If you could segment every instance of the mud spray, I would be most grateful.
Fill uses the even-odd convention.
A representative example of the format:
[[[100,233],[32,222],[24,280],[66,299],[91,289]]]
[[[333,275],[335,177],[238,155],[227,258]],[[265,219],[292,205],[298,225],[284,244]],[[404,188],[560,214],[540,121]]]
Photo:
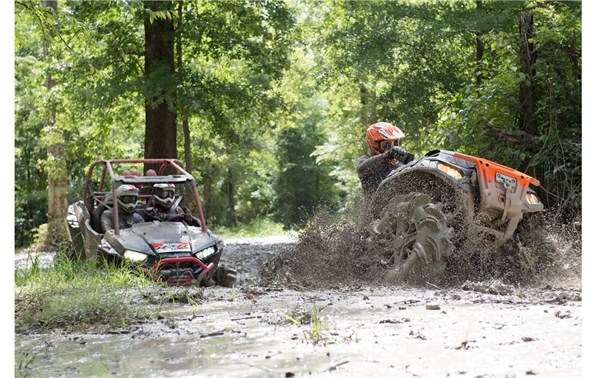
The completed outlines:
[[[470,282],[488,282],[497,280],[508,285],[531,287],[553,287],[581,289],[581,227],[576,223],[564,223],[553,209],[524,219],[514,237],[504,245],[498,247],[476,238],[458,238],[454,252],[447,259],[447,267],[439,282],[421,284],[436,287],[458,287]],[[267,262],[260,271],[261,283],[267,285],[294,286],[308,288],[330,288],[397,285],[383,281],[387,268],[386,263],[380,254],[370,247],[370,218],[361,201],[357,201],[340,214],[321,211],[314,218],[310,225],[299,237],[298,242]],[[465,225],[457,224],[458,231],[465,229]]]

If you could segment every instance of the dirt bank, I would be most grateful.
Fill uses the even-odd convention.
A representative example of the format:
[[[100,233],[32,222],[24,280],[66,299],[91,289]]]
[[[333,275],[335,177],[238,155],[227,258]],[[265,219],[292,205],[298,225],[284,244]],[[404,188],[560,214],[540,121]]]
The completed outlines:
[[[582,357],[582,298],[580,280],[566,286],[518,287],[497,281],[471,282],[449,289],[366,286],[358,284],[307,290],[301,286],[258,285],[257,272],[265,261],[296,246],[296,239],[257,238],[227,241],[224,263],[237,268],[240,281],[236,288],[180,289],[169,293],[178,303],[163,305],[159,320],[124,329],[115,329],[103,334],[52,334],[15,336],[16,376],[135,376],[152,377],[175,376],[277,377],[282,376],[406,376],[433,377],[437,376],[486,377],[524,376],[528,375],[572,377],[581,375]],[[193,301],[181,300],[191,297]]]

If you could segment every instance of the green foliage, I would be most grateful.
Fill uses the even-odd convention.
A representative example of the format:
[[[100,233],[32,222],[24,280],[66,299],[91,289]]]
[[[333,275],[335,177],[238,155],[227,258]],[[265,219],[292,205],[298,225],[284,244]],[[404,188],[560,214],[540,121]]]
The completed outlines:
[[[80,198],[84,171],[95,158],[142,158],[144,147],[145,103],[166,101],[177,114],[177,122],[189,121],[192,170],[198,181],[208,224],[219,229],[270,218],[290,228],[301,227],[321,204],[337,209],[357,196],[359,184],[354,168],[355,160],[364,153],[364,132],[369,123],[381,120],[393,122],[406,131],[405,147],[418,155],[436,147],[477,154],[535,175],[543,183],[541,195],[549,206],[561,204],[574,211],[581,210],[581,2],[497,2],[466,0],[440,1],[253,1],[241,0],[168,2],[158,9],[136,0],[123,2],[59,1],[57,14],[37,2],[19,1],[15,3],[15,238],[17,247],[31,244],[37,227],[46,222],[48,174],[53,166],[43,139],[49,118],[64,137],[66,168],[69,174],[69,201]],[[173,20],[176,46],[175,74],[162,75],[158,68],[149,79],[144,76],[144,20],[151,22]],[[534,90],[535,119],[544,147],[538,151],[482,134],[482,127],[488,124],[514,131],[519,129],[519,88],[525,86]],[[532,13],[534,21],[533,43],[536,55],[533,76],[520,72],[519,17],[522,10]],[[178,156],[185,156],[181,127],[178,140]],[[45,84],[49,75],[56,83],[49,91]],[[477,42],[482,41],[482,57],[477,59]]]
[[[442,147],[484,156],[538,177],[542,182],[541,196],[548,206],[560,205],[564,208],[576,212],[581,208],[581,8],[575,3],[553,3],[529,2],[524,4],[526,9],[532,12],[534,20],[534,42],[537,59],[534,65],[535,74],[531,80],[519,71],[519,31],[513,27],[506,31],[487,33],[484,37],[488,50],[483,66],[483,75],[486,79],[479,85],[470,83],[463,89],[453,94],[448,105],[443,108],[435,133],[429,133],[428,141]],[[534,151],[522,145],[505,142],[481,135],[481,127],[487,123],[511,130],[518,130],[518,95],[520,85],[531,85],[534,90],[535,106],[535,117],[543,144],[541,151]]]
[[[328,164],[318,164],[313,154],[315,147],[323,142],[323,137],[316,127],[318,120],[306,117],[301,128],[288,128],[283,131],[280,136],[281,141],[278,150],[278,159],[280,166],[280,173],[274,186],[277,195],[274,207],[274,218],[290,226],[304,226],[310,217],[318,207],[325,204],[334,205],[333,179],[328,174],[334,168]]]

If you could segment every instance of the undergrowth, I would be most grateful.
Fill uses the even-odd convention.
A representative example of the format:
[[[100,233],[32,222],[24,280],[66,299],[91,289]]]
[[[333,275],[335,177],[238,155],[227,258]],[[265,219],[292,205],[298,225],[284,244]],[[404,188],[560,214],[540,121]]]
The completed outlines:
[[[77,261],[61,258],[57,255],[52,265],[47,267],[43,266],[37,257],[32,258],[27,268],[20,268],[15,271],[15,327],[17,332],[24,333],[62,329],[68,331],[76,331],[94,329],[100,331],[107,328],[124,327],[134,322],[151,317],[152,313],[148,306],[135,298],[139,288],[155,285],[151,280],[127,268],[110,265],[98,266],[96,262],[88,260]]]

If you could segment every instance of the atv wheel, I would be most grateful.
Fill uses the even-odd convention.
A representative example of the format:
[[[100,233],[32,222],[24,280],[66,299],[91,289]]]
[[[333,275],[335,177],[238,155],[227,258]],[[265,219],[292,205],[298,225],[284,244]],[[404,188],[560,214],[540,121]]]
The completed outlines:
[[[413,192],[406,195],[397,195],[389,202],[381,212],[378,220],[372,223],[372,230],[369,248],[380,252],[385,258],[390,270],[384,275],[387,282],[395,283],[399,282],[422,283],[439,279],[446,266],[445,257],[451,253],[453,246],[450,240],[452,229],[447,226],[446,217],[437,205],[432,203],[429,195]]]

